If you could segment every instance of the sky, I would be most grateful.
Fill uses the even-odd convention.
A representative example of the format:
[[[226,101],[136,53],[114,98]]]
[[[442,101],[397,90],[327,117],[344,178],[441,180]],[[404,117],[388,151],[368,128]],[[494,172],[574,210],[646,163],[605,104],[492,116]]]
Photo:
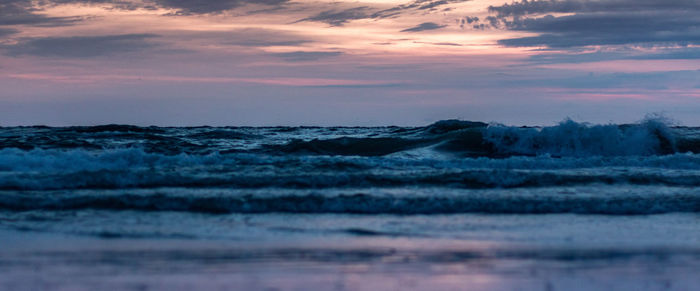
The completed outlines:
[[[234,126],[317,125],[325,126],[424,125],[443,119],[462,119],[518,125],[552,125],[566,118],[593,123],[623,123],[640,121],[648,114],[663,114],[681,125],[700,126],[700,1],[696,0],[400,0],[39,0],[0,0],[0,126],[21,125],[89,125],[113,123],[144,125],[230,125]]]

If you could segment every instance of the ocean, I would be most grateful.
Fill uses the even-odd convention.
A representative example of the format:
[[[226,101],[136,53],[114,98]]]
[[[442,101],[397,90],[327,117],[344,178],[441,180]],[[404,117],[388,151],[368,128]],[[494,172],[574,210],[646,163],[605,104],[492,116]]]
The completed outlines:
[[[549,127],[519,127],[471,121],[446,120],[422,127],[143,127],[123,125],[72,127],[0,127],[0,290],[698,290],[700,260],[700,128],[672,126],[662,118],[648,118],[635,124],[594,125],[567,120]]]

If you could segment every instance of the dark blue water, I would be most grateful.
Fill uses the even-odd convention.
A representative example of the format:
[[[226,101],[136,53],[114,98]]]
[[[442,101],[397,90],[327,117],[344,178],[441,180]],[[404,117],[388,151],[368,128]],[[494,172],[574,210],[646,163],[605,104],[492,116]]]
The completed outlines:
[[[187,289],[192,286],[296,289],[328,289],[345,281],[345,289],[451,289],[472,281],[477,290],[511,289],[515,286],[537,290],[559,287],[571,290],[593,288],[686,289],[696,283],[690,275],[700,264],[700,129],[670,126],[662,119],[648,119],[633,125],[591,125],[567,120],[553,127],[512,127],[487,123],[449,120],[422,127],[385,127],[363,128],[333,127],[141,127],[121,125],[82,127],[0,127],[0,237],[8,246],[0,254],[0,272],[0,287],[22,290],[49,289]],[[341,280],[335,276],[342,273],[367,276],[374,274],[373,280]],[[420,278],[421,282],[408,286],[398,284],[407,278]],[[605,285],[591,285],[589,277],[599,278]],[[660,273],[654,265],[674,272]]]

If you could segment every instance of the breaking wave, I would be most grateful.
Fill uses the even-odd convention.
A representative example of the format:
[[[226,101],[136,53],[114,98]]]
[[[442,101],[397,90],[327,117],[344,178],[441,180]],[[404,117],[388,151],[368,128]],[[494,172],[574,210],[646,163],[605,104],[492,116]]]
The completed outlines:
[[[469,157],[485,157],[498,158],[521,155],[529,156],[546,155],[558,157],[613,156],[643,156],[672,154],[679,152],[699,152],[700,144],[697,139],[685,139],[674,133],[665,120],[648,118],[638,124],[618,125],[593,125],[566,120],[555,126],[547,127],[517,127],[466,121],[450,120],[441,121],[417,130],[407,130],[398,135],[383,137],[343,137],[327,139],[294,140],[286,144],[266,147],[271,152],[334,155],[380,156],[420,148],[430,147],[438,151],[457,154]]]
[[[547,154],[557,156],[613,156],[670,154],[678,151],[676,144],[676,138],[668,127],[662,120],[654,119],[647,119],[639,124],[629,125],[591,125],[575,122],[569,119],[562,122],[556,126],[540,128],[518,128],[498,125],[490,126],[484,131],[484,139],[495,147],[499,153],[530,155],[538,155]]]
[[[627,156],[647,156],[691,152],[700,153],[700,129],[692,128],[671,127],[665,118],[648,118],[636,124],[609,125],[594,125],[566,120],[554,126],[544,127],[518,127],[459,120],[444,120],[425,127],[378,127],[372,128],[316,127],[252,128],[220,127],[177,128],[143,127],[124,125],[106,125],[102,126],[53,128],[49,127],[28,127],[0,128],[0,149],[18,148],[23,150],[42,149],[82,149],[96,151],[115,149],[138,148],[147,152],[171,155],[186,154],[199,155],[235,153],[257,153],[272,155],[383,156],[422,149],[431,152],[467,157],[503,158],[513,156],[529,156],[548,155],[554,157]]]
[[[250,188],[281,187],[300,189],[350,187],[388,187],[444,185],[459,188],[493,188],[538,187],[600,183],[610,184],[663,185],[695,187],[700,185],[700,155],[686,153],[661,156],[574,157],[552,158],[548,156],[522,157],[516,156],[502,159],[478,158],[452,159],[423,159],[391,157],[282,156],[246,153],[197,155],[187,154],[170,155],[146,152],[142,149],[131,148],[98,151],[80,150],[32,150],[0,149],[0,190],[112,189],[121,188],[189,187],[219,187]]]
[[[595,184],[663,185],[693,187],[700,186],[700,155],[696,154],[700,133],[699,129],[670,127],[665,120],[649,118],[637,124],[621,125],[593,125],[566,120],[552,127],[516,127],[467,121],[446,120],[424,127],[328,128],[317,127],[277,128],[169,128],[111,125],[91,127],[50,128],[46,127],[0,128],[0,190],[38,190],[184,187],[205,188],[209,187],[254,188],[276,187],[297,189],[372,187],[443,186],[469,189],[561,186]]]

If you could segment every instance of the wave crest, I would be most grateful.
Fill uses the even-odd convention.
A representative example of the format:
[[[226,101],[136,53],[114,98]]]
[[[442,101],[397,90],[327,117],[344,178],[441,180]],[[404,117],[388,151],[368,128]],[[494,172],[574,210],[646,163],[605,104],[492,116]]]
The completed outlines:
[[[503,154],[569,156],[579,157],[584,156],[618,156],[670,154],[677,151],[675,138],[664,119],[646,119],[639,124],[625,125],[590,125],[586,123],[579,123],[567,118],[556,126],[539,128],[527,128],[511,127],[500,125],[491,125],[484,132],[484,140],[492,144],[497,151]]]

